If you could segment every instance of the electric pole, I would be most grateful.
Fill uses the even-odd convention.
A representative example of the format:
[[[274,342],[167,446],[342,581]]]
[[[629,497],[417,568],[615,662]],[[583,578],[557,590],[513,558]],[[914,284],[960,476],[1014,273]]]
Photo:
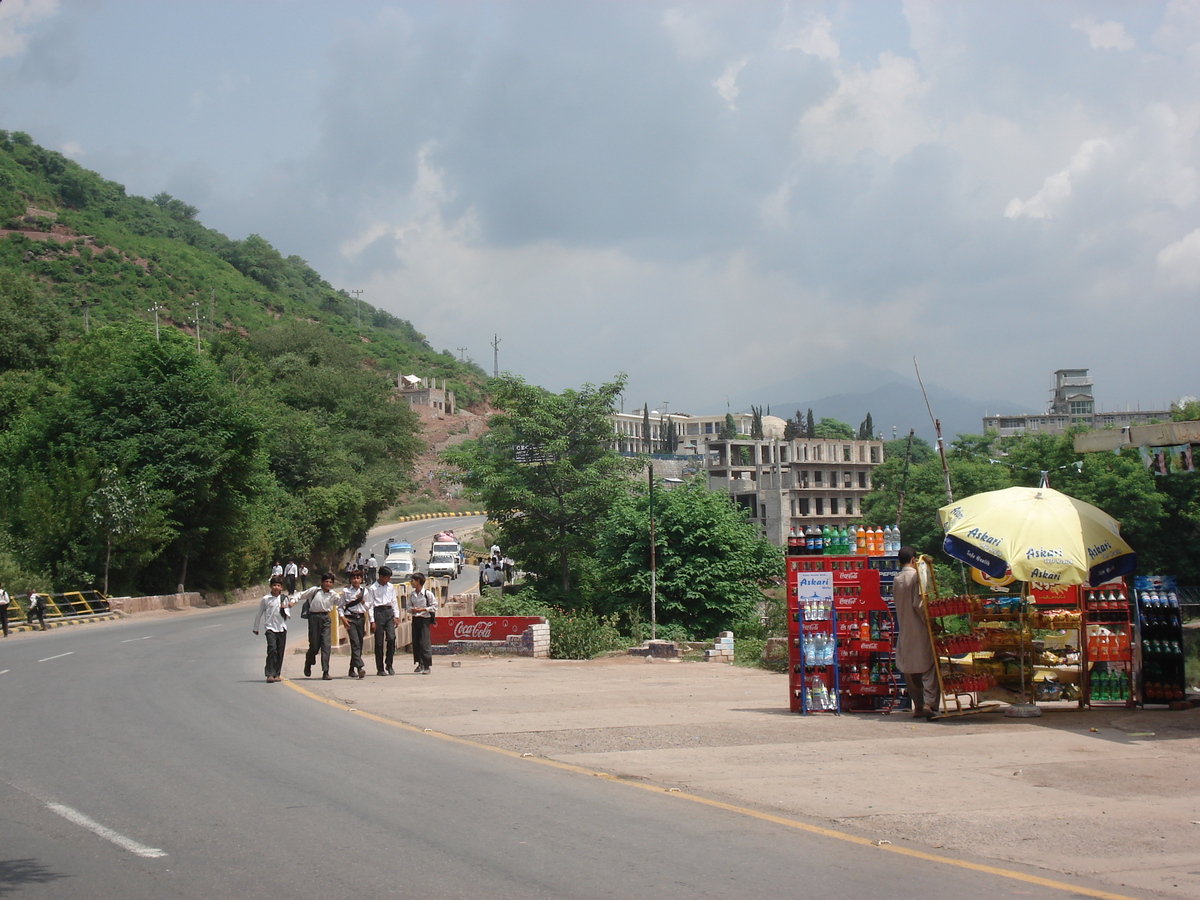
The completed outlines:
[[[457,348],[460,354],[460,362],[465,362],[465,350],[468,348],[462,347]]]
[[[494,339],[491,345],[494,352],[494,356],[493,377],[498,378],[499,371],[498,366],[498,348],[500,341],[497,335],[494,334]]]
[[[92,299],[90,300],[79,300],[72,304],[72,308],[79,308],[83,310],[85,325],[85,333],[90,334],[90,328],[89,309],[99,304],[100,300]]]
[[[196,337],[196,344],[198,356],[201,351],[201,320],[199,316],[199,311],[200,301],[198,297],[193,301],[195,331]]]
[[[160,342],[159,327],[159,310],[164,308],[161,304],[157,303],[149,309],[154,313],[156,343]]]
[[[358,327],[361,331],[361,294],[364,290],[354,290],[350,292],[356,295],[357,309],[356,316],[357,314]]]

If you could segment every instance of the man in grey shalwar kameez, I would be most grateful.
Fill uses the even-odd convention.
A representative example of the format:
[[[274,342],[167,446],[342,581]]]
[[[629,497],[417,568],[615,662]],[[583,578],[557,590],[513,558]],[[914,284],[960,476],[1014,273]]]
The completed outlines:
[[[936,668],[937,662],[932,649],[928,622],[921,598],[919,576],[915,563],[915,549],[905,546],[898,551],[898,559],[902,567],[894,579],[893,592],[897,622],[897,667],[904,675],[913,704],[913,717],[931,718],[937,712],[939,697]]]

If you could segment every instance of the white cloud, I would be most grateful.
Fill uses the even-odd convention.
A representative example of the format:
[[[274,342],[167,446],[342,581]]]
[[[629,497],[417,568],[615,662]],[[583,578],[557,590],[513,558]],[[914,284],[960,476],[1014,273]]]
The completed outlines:
[[[840,55],[840,46],[838,40],[833,36],[831,20],[822,15],[800,29],[798,33],[783,42],[784,49],[797,49],[824,60],[837,60]]]
[[[729,64],[721,76],[712,82],[719,94],[731,110],[736,110],[736,99],[739,92],[736,83],[739,72],[748,62],[749,58],[744,58],[736,62]]]
[[[801,118],[796,136],[806,156],[818,160],[851,161],[862,151],[869,150],[889,159],[896,159],[920,144],[938,138],[938,129],[923,113],[921,102],[929,86],[922,82],[915,61],[885,51],[880,55],[878,67],[870,69],[853,66],[838,72],[839,86],[823,103],[807,111]]]
[[[1200,288],[1200,227],[1183,238],[1161,249],[1156,256],[1157,263],[1168,283],[1177,286],[1191,289]]]
[[[0,59],[19,54],[26,49],[28,39],[25,33],[42,20],[54,16],[59,12],[60,0],[5,0],[0,6]]]
[[[1045,178],[1041,189],[1025,202],[1015,197],[1007,204],[1004,215],[1009,218],[1027,217],[1037,219],[1050,218],[1064,205],[1073,192],[1073,182],[1091,171],[1099,157],[1112,151],[1110,145],[1104,138],[1085,140],[1074,155],[1066,168]]]
[[[77,142],[72,141],[62,145],[61,152],[68,157],[76,160],[84,155],[84,151],[81,145]]]
[[[1091,48],[1097,50],[1113,50],[1124,51],[1136,49],[1137,43],[1126,30],[1122,23],[1114,21],[1097,22],[1089,16],[1072,23],[1072,27],[1083,32],[1088,38]]]

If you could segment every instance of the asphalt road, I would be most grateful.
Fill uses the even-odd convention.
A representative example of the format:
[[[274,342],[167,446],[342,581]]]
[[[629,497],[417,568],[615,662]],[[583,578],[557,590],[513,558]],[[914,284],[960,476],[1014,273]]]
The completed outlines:
[[[254,607],[244,606],[20,635],[0,642],[0,898],[326,898],[330,897],[513,898],[743,897],[960,899],[965,896],[1063,897],[1061,892],[888,853],[647,791],[636,791],[587,774],[552,769],[464,744],[455,744],[338,709],[262,679],[264,641],[250,634]]]
[[[451,517],[377,526],[368,533],[366,541],[359,549],[365,559],[374,553],[380,563],[384,559],[387,540],[394,537],[398,540],[407,541],[413,545],[417,571],[425,572],[432,536],[441,530],[450,529],[462,535],[467,529],[482,525],[486,520],[486,515],[474,516]],[[449,588],[451,595],[465,592],[478,586],[478,568],[473,566],[464,566],[460,575],[452,581]]]
[[[28,898],[423,897],[587,898],[674,897],[953,898],[982,895],[1063,896],[1056,892],[901,857],[646,792],[410,732],[324,705],[262,678],[263,641],[251,635],[252,606],[22,635],[0,644],[0,720],[4,727],[0,763],[0,896]]]

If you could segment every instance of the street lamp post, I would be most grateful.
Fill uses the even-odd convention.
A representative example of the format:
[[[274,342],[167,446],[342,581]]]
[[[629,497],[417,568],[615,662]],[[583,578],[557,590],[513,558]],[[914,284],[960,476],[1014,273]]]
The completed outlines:
[[[656,640],[656,596],[657,592],[656,577],[656,552],[654,502],[654,490],[655,480],[653,463],[651,462],[648,469],[649,489],[649,529],[650,551],[650,588],[651,640]],[[676,484],[682,483],[682,479],[669,477],[662,480],[666,483]]]
[[[656,640],[656,553],[654,507],[654,468],[651,462],[649,468],[649,529],[650,551],[650,577],[651,581],[650,604],[651,628],[651,640]]]

